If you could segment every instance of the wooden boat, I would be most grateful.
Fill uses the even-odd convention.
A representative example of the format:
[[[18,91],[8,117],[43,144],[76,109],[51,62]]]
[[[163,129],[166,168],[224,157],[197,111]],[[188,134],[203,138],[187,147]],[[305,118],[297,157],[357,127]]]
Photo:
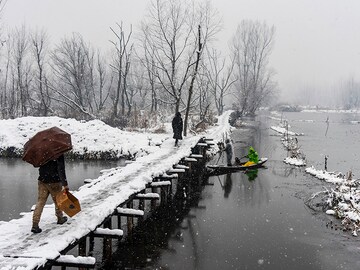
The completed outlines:
[[[210,165],[210,164],[206,166],[207,170],[210,175],[222,174],[234,172],[239,171],[251,170],[252,169],[259,168],[263,167],[264,163],[269,159],[265,158],[260,158],[260,159],[258,163],[245,166],[246,161],[238,165],[229,166],[225,165]]]

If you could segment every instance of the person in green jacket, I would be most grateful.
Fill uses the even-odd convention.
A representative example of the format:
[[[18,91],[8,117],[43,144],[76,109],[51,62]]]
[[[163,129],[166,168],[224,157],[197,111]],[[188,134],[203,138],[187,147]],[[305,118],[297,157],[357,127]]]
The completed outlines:
[[[257,164],[259,161],[258,154],[253,147],[250,147],[249,150],[247,157],[249,158],[249,161],[251,161]]]

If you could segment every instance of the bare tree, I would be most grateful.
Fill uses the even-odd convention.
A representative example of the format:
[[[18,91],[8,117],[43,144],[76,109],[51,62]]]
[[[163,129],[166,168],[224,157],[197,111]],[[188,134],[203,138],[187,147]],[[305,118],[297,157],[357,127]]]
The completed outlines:
[[[272,51],[274,40],[275,28],[267,26],[267,24],[256,21],[244,20],[239,25],[233,38],[232,47],[232,53],[235,60],[235,78],[237,79],[236,86],[235,98],[237,98],[241,116],[242,114],[254,114],[257,109],[267,101],[274,92],[275,94],[276,84],[273,80],[274,72],[268,68],[269,60]]]
[[[121,114],[125,115],[126,104],[127,104],[130,112],[131,110],[131,105],[129,101],[127,90],[127,78],[129,73],[131,60],[131,55],[133,47],[130,43],[132,32],[132,25],[128,34],[126,35],[122,24],[117,24],[118,29],[116,30],[110,27],[111,30],[116,37],[116,41],[109,41],[114,45],[115,51],[114,57],[111,66],[115,72],[117,82],[115,91],[113,99],[113,109],[112,114],[113,119],[118,118],[118,108],[120,102],[121,108]]]
[[[150,113],[152,113],[158,109],[157,90],[156,68],[155,61],[156,61],[154,53],[155,48],[154,50],[153,44],[152,44],[148,41],[151,41],[146,37],[149,37],[149,28],[148,26],[143,24],[142,27],[143,37],[144,37],[142,41],[142,48],[144,52],[145,53],[141,56],[137,56],[140,62],[144,67],[146,71],[146,76],[149,87],[148,91],[150,91]]]
[[[147,18],[143,23],[143,38],[146,45],[145,50],[148,57],[148,69],[150,74],[155,76],[156,82],[160,84],[162,90],[158,92],[157,99],[161,104],[169,105],[175,108],[175,113],[181,110],[182,105],[185,109],[184,134],[186,137],[189,113],[193,106],[195,84],[204,47],[219,30],[219,21],[216,21],[216,13],[208,2],[197,4],[193,1],[159,0],[153,0],[151,4]],[[187,93],[184,89],[188,89]]]
[[[345,109],[350,109],[359,108],[360,106],[360,83],[355,80],[354,77],[351,77],[345,81],[341,83],[341,97],[340,99],[342,103],[342,107]]]
[[[9,92],[9,86],[11,82],[11,53],[12,47],[10,43],[10,34],[7,38],[8,42],[5,43],[6,51],[6,55],[4,65],[5,65],[4,76],[2,84],[0,97],[0,101],[2,118],[10,117],[11,103]]]
[[[19,110],[19,116],[26,116],[28,111],[30,97],[29,93],[29,89],[31,78],[30,70],[31,70],[29,62],[27,60],[29,45],[29,41],[24,24],[21,28],[15,28],[12,34],[11,38],[10,43],[12,47],[11,54],[12,52],[12,66],[14,74],[13,78],[15,87],[14,91],[16,92],[17,100],[16,106]]]
[[[39,115],[47,116],[51,110],[50,108],[51,102],[51,98],[49,89],[47,86],[47,80],[45,72],[46,69],[45,64],[47,60],[48,46],[48,34],[43,30],[41,31],[36,31],[31,34],[31,45],[32,53],[36,62],[36,67],[35,76],[36,78],[34,83],[36,96],[35,100],[36,100],[38,106],[37,110]]]
[[[96,88],[96,83],[94,86],[93,97],[97,112],[100,113],[105,109],[105,106],[110,94],[110,91],[112,87],[113,77],[108,78],[107,73],[107,68],[104,60],[102,57],[100,52],[98,50],[97,54],[96,65],[96,69],[97,75],[96,77],[98,81],[97,87],[97,91]]]
[[[179,111],[182,100],[182,93],[185,85],[189,78],[191,70],[190,69],[194,61],[193,58],[195,52],[194,43],[194,37],[192,31],[193,14],[190,8],[185,3],[174,0],[152,0],[149,10],[149,13],[145,21],[143,21],[143,34],[147,44],[151,50],[147,52],[152,58],[151,64],[155,71],[149,71],[155,76],[163,91],[160,91],[157,99],[163,104],[173,105],[176,112]]]
[[[215,50],[207,50],[207,60],[205,63],[203,68],[210,86],[210,91],[213,97],[214,102],[218,115],[220,115],[223,113],[225,105],[224,101],[225,97],[229,94],[231,87],[236,81],[233,77],[234,62],[234,58],[232,58],[227,66],[226,62],[226,58],[222,58],[220,53]]]
[[[93,92],[95,88],[94,81],[94,50],[89,46],[85,44],[81,35],[76,33],[74,33],[71,38],[64,38],[51,54],[53,72],[56,78],[56,86],[52,85],[51,88],[57,93],[57,97],[52,98],[65,105],[70,109],[73,116],[78,116],[78,112],[84,117],[97,118],[94,114],[94,94]]]

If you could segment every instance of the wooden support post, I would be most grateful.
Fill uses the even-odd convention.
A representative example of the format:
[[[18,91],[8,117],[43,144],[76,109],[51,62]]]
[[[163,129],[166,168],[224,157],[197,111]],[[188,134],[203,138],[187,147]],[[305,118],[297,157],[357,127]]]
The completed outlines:
[[[161,204],[165,205],[166,203],[167,205],[167,197],[168,191],[167,193],[168,189],[168,186],[163,186],[165,187],[161,187],[160,190]]]
[[[88,251],[89,256],[92,256],[93,255],[94,247],[94,238],[90,233],[89,240],[89,253]]]
[[[144,199],[139,199],[139,205],[138,209],[144,211],[145,213],[145,203]],[[138,223],[140,223],[144,220],[144,216],[139,216],[138,219]]]
[[[84,256],[85,258],[86,254],[86,248],[87,250],[86,245],[87,244],[86,241],[87,241],[86,238],[82,238],[84,239],[81,239],[78,245],[78,256]]]
[[[105,263],[111,261],[112,249],[112,238],[110,237],[106,237],[106,235],[103,239],[103,260]],[[107,218],[104,223],[104,228],[112,229],[112,221],[111,216]]]
[[[119,215],[117,215],[117,225],[118,229],[121,229],[121,224],[122,226],[121,220],[121,216]]]
[[[132,216],[128,216],[127,219],[127,233],[129,236],[132,235],[133,228],[134,226],[133,222],[133,218]],[[133,200],[132,200],[127,203],[127,208],[131,208],[132,210],[133,206]]]
[[[151,211],[155,210],[157,204],[156,200],[151,200]],[[157,193],[156,190],[157,192],[157,188],[156,187],[152,187],[151,190],[152,193]]]
[[[85,257],[86,257],[86,241],[87,241],[86,237],[82,239],[81,239],[78,244],[78,256]],[[81,267],[77,268],[80,270],[84,270],[87,268]]]

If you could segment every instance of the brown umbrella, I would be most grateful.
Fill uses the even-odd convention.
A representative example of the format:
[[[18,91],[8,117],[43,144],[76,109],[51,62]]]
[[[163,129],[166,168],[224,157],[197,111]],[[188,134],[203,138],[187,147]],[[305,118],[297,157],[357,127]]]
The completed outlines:
[[[43,165],[48,161],[53,160],[57,158],[64,153],[72,149],[71,135],[57,127],[54,127],[41,131],[34,135],[24,146],[24,153],[22,159],[27,162],[31,164],[35,167],[39,167]]]

